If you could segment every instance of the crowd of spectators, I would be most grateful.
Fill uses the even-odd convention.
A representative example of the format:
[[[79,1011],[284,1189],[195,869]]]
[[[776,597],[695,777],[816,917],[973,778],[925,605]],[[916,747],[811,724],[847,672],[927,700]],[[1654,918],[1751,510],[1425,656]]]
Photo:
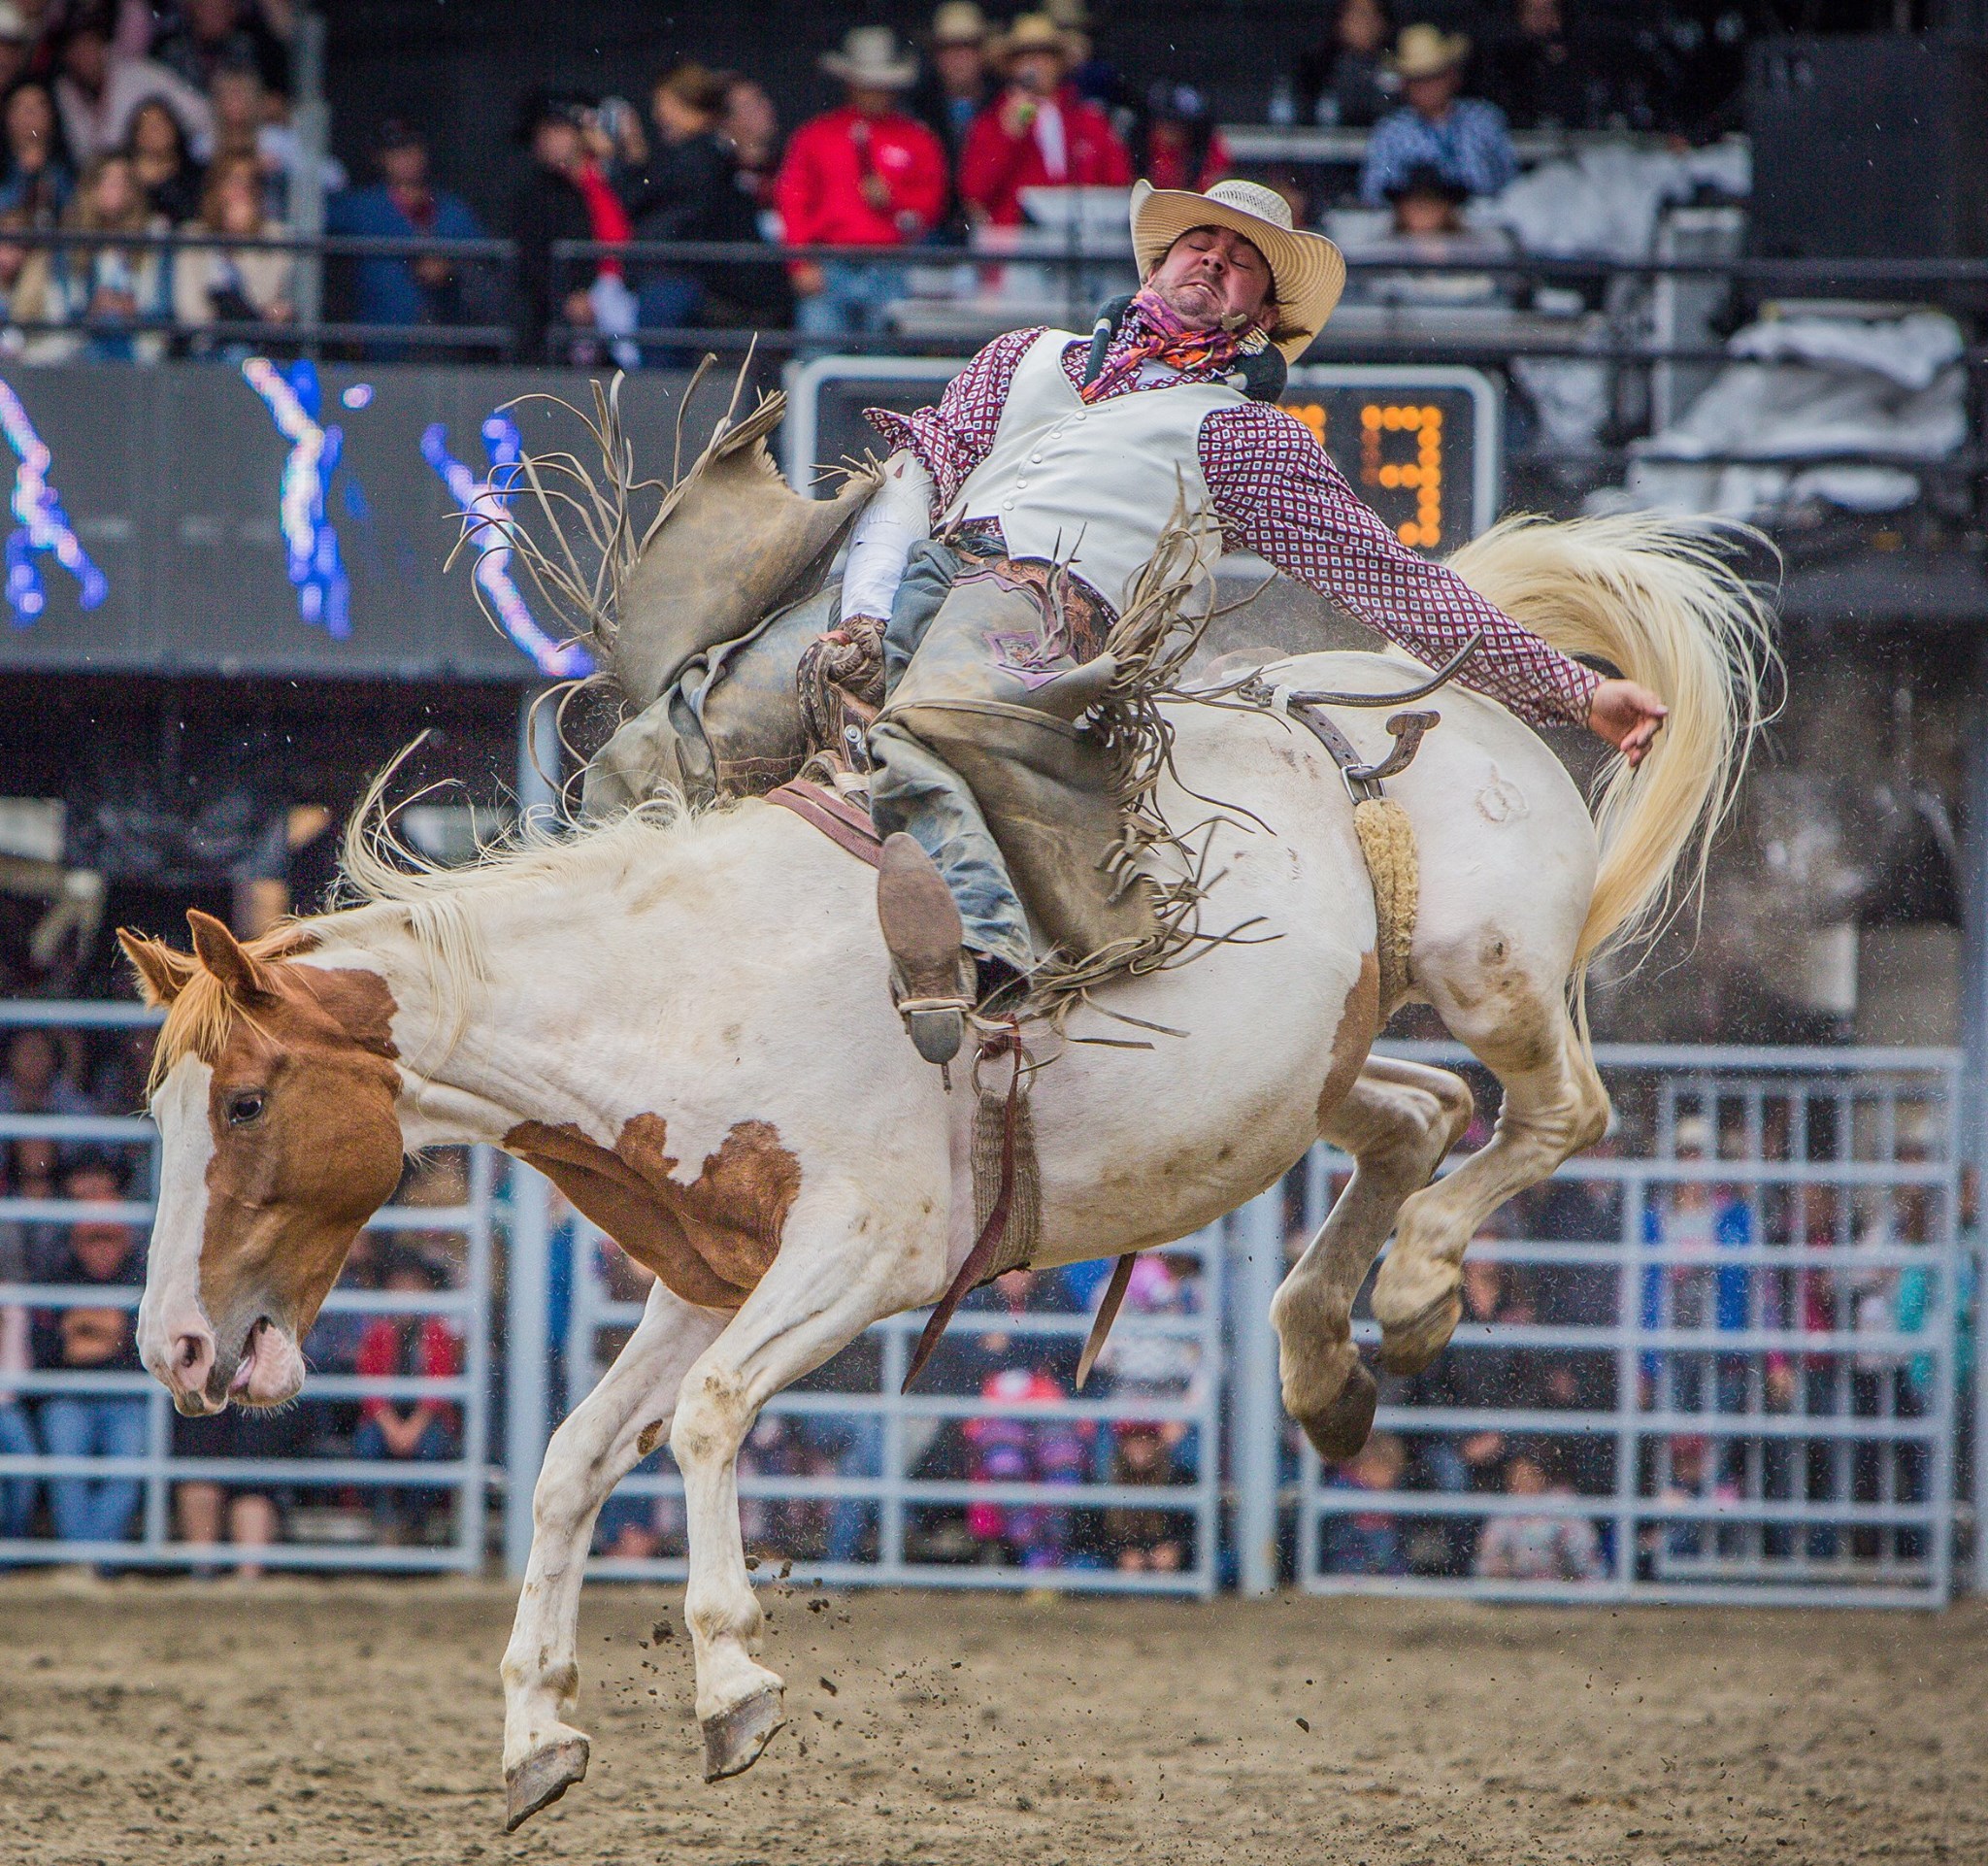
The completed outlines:
[[[1616,1260],[1625,1220],[1619,1181],[1569,1176],[1521,1195],[1474,1241],[1464,1264],[1461,1323],[1449,1350],[1423,1375],[1384,1382],[1382,1403],[1431,1414],[1430,1424],[1375,1433],[1363,1454],[1325,1474],[1334,1492],[1352,1492],[1322,1517],[1318,1556],[1324,1573],[1461,1576],[1577,1584],[1628,1571],[1644,1578],[1701,1573],[1719,1560],[1859,1564],[1924,1554],[1921,1531],[1830,1524],[1828,1505],[1923,1502],[1929,1478],[1923,1444],[1832,1438],[1831,1419],[1917,1419],[1933,1402],[1931,1355],[1843,1350],[1842,1336],[1909,1335],[1927,1326],[1931,1273],[1885,1262],[1801,1268],[1801,1250],[1926,1245],[1935,1235],[1931,1189],[1909,1183],[1879,1193],[1720,1179],[1720,1160],[1796,1158],[1787,1103],[1770,1100],[1756,1129],[1695,1112],[1676,1118],[1665,1150],[1685,1172],[1651,1187],[1633,1216],[1647,1260],[1627,1281]],[[1621,1402],[1652,1423],[1637,1432],[1630,1494],[1663,1507],[1628,1549],[1615,1548]],[[1930,1111],[1903,1106],[1890,1155],[1906,1167],[1928,1158]],[[1609,1329],[1633,1322],[1649,1342],[1632,1360],[1633,1388],[1622,1394],[1623,1357],[1608,1338],[1584,1347],[1577,1331]],[[1814,1504],[1817,1519],[1803,1527],[1730,1515],[1732,1505]],[[1741,1339],[1754,1330],[1817,1336],[1817,1352],[1789,1351]],[[1813,1439],[1747,1429],[1747,1423],[1802,1416],[1818,1421]],[[1416,1513],[1416,1495],[1485,1500],[1481,1511]],[[1540,1429],[1539,1415],[1572,1414],[1566,1429]],[[1787,1264],[1759,1261],[1761,1245],[1789,1253]],[[1613,1135],[1588,1157],[1617,1157]],[[1810,1133],[1825,1153],[1843,1137]]]
[[[912,265],[1022,225],[1046,190],[1210,185],[1235,166],[1207,94],[1160,56],[1130,70],[1098,53],[1084,0],[1064,0],[999,23],[972,0],[945,0],[910,46],[883,25],[856,25],[816,61],[841,100],[783,132],[768,90],[751,76],[682,59],[658,72],[642,104],[539,88],[521,97],[514,124],[519,172],[506,214],[482,217],[437,180],[432,133],[402,116],[375,130],[360,176],[305,151],[289,121],[285,0],[0,0],[0,342],[26,360],[242,353],[245,343],[277,348],[298,310],[296,254],[248,243],[285,239],[304,164],[322,159],[326,232],[345,239],[514,240],[515,265],[444,251],[335,259],[326,276],[333,320],[405,331],[497,330],[519,356],[594,363],[678,362],[687,347],[637,340],[637,332],[788,327],[821,340],[882,335]],[[1469,31],[1449,31],[1374,0],[1337,0],[1320,43],[1299,52],[1269,99],[1272,117],[1367,131],[1365,161],[1339,181],[1276,163],[1265,177],[1312,223],[1343,204],[1394,209],[1396,232],[1420,238],[1463,232],[1457,210],[1471,197],[1498,193],[1518,173],[1510,130],[1716,127],[1657,33],[1625,34],[1588,19],[1576,0],[1488,0]],[[794,260],[622,258],[629,242],[782,244],[818,250]],[[181,236],[183,246],[6,243],[7,232]],[[453,353],[439,337],[364,343],[372,356]],[[559,253],[560,242],[595,243],[593,258]]]
[[[263,334],[295,318],[295,258],[248,244],[286,236],[291,190],[306,157],[288,124],[288,39],[294,24],[286,0],[0,0],[0,306],[6,352],[29,361],[157,359],[175,344],[197,354],[227,348],[228,325]],[[87,236],[149,237],[167,233],[188,242],[176,248],[92,241]],[[77,235],[55,247],[9,241],[8,233]],[[344,171],[323,157],[323,183],[342,188]]]

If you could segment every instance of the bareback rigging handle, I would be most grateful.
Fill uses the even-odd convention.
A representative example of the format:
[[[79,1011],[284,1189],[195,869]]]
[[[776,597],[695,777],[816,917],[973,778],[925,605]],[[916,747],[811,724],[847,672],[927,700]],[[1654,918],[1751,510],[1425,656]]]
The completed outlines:
[[[1482,644],[1485,631],[1480,625],[1458,652],[1425,682],[1409,689],[1386,693],[1348,692],[1326,690],[1293,692],[1288,695],[1287,705],[1324,705],[1359,708],[1379,708],[1401,706],[1432,695],[1458,675]]]

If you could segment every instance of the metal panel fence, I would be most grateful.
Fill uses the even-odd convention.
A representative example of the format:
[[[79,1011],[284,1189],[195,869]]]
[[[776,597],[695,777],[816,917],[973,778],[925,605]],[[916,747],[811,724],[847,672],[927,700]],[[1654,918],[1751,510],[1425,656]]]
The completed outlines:
[[[361,1259],[378,1258],[391,1283],[394,1253],[378,1248],[417,1235],[425,1253],[400,1255],[446,1287],[338,1287],[305,1349],[313,1369],[305,1402],[282,1414],[179,1421],[161,1385],[135,1365],[130,1334],[158,1182],[158,1137],[149,1118],[0,1112],[0,1152],[8,1167],[0,1208],[0,1564],[89,1562],[113,1567],[477,1570],[483,1560],[489,1408],[493,1160],[487,1149],[438,1154],[370,1224]],[[155,1020],[137,1006],[0,1003],[0,1029],[130,1029]],[[282,1504],[286,1534],[276,1541],[186,1540],[189,1494],[204,1485],[208,1518],[225,1535],[231,1501],[249,1494]],[[423,1405],[426,1424],[396,1443]],[[377,1402],[391,1409],[395,1429],[381,1426]]]
[[[1385,1382],[1375,1440],[1359,1460],[1327,1473],[1285,1421],[1281,1469],[1266,1454],[1277,1411],[1262,1316],[1282,1232],[1293,1250],[1319,1220],[1349,1163],[1321,1147],[1278,1192],[1144,1265],[1090,1391],[1070,1389],[1096,1285],[1080,1271],[1005,1280],[963,1308],[914,1393],[898,1392],[921,1316],[887,1320],[769,1407],[745,1452],[740,1485],[749,1545],[824,1582],[1212,1593],[1236,1559],[1246,1586],[1274,1582],[1281,1502],[1285,1557],[1305,1587],[1586,1600],[1630,1598],[1930,1605],[1952,1590],[1954,1473],[1970,1416],[1954,1400],[1971,1252],[1960,1244],[1953,1121],[1959,1058],[1945,1051],[1603,1050],[1619,1129],[1473,1243],[1457,1341],[1427,1375]],[[138,1118],[0,1112],[0,1563],[476,1570],[483,1561],[492,1366],[493,1157],[458,1154],[369,1225],[370,1250],[410,1237],[456,1270],[446,1287],[341,1287],[313,1340],[310,1394],[282,1437],[202,1443],[142,1371],[90,1364],[91,1341],[121,1343],[157,1175],[156,1136]],[[559,1244],[565,1309],[550,1337],[556,1399],[577,1402],[639,1316],[640,1281],[599,1232],[576,1221]],[[625,1481],[602,1516],[595,1573],[671,1579],[683,1573],[680,1487],[664,1450]],[[182,1490],[281,1496],[287,1537],[269,1547],[186,1540]],[[412,1459],[357,1443],[369,1402],[447,1407],[448,1428]],[[12,1026],[127,1028],[149,1020],[130,1006],[0,1005],[0,1033]],[[73,1282],[93,1231],[125,1255],[114,1281]],[[1401,1046],[1419,1059],[1475,1070],[1448,1046]],[[123,1189],[85,1174],[104,1157],[130,1165]],[[425,1324],[441,1324],[456,1347],[437,1373]],[[539,1404],[535,1383],[508,1369],[512,1406]]]
[[[1447,1354],[1425,1376],[1385,1382],[1375,1439],[1361,1458],[1328,1475],[1307,1446],[1299,1456],[1298,1575],[1307,1588],[1522,1597],[1925,1605],[1946,1600],[1951,1584],[1956,1317],[1963,1304],[1953,1120],[1959,1062],[1948,1052],[1612,1049],[1601,1052],[1620,1117],[1617,1131],[1471,1246],[1464,1320]],[[1321,1149],[1309,1166],[1304,1220],[1315,1224],[1349,1163]],[[1452,1066],[1462,1052],[1428,1045],[1414,1053]]]
[[[1090,1320],[1080,1304],[1091,1283],[1057,1273],[1018,1273],[967,1300],[911,1393],[899,1391],[924,1312],[883,1320],[812,1376],[771,1402],[742,1454],[739,1485],[748,1545],[765,1560],[790,1559],[822,1583],[995,1586],[1210,1594],[1217,1585],[1224,1257],[1220,1227],[1211,1227],[1143,1265],[1087,1390],[1076,1395],[1071,1379]],[[681,1483],[665,1449],[625,1480],[604,1512],[593,1573],[631,1578],[683,1576]],[[564,1338],[568,1409],[586,1393],[641,1313],[611,1244],[582,1221],[571,1231],[572,1302]]]

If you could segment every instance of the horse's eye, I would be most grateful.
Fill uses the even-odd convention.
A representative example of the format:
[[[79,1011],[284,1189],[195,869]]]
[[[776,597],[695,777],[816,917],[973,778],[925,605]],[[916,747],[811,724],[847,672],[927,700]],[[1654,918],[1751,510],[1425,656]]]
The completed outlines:
[[[261,1091],[248,1091],[235,1096],[228,1102],[225,1118],[230,1128],[253,1123],[263,1113],[266,1098]]]

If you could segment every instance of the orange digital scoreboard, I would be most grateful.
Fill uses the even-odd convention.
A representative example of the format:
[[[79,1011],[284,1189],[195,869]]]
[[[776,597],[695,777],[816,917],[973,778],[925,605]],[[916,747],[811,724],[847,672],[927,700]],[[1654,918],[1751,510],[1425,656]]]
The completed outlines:
[[[1492,381],[1476,370],[1444,366],[1388,367],[1319,365],[1296,369],[1280,405],[1313,434],[1357,492],[1413,549],[1441,555],[1489,526],[1497,514],[1499,404]],[[863,409],[877,405],[906,413],[932,402],[959,364],[938,359],[823,358],[791,371],[785,456],[792,482],[805,485],[815,476],[806,469],[877,450],[877,437],[863,417]]]

